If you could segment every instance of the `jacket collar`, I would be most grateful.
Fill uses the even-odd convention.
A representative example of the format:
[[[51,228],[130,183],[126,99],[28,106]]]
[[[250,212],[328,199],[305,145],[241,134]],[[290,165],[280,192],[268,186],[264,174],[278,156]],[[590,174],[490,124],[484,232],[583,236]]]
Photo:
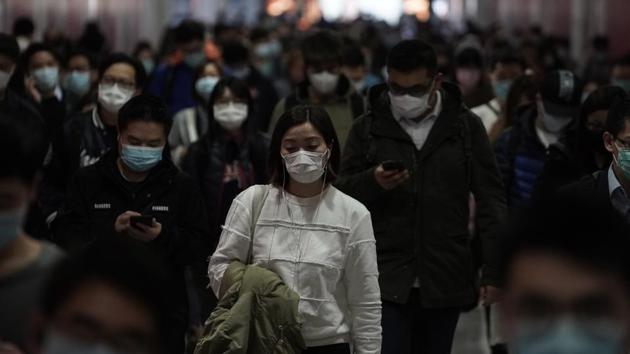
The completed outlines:
[[[144,185],[160,185],[167,186],[179,171],[171,161],[167,158],[163,158],[161,162],[149,172],[149,174],[146,179],[141,183]],[[97,168],[101,174],[114,183],[122,186],[122,181],[123,179],[117,165],[117,161],[119,156],[117,148],[112,148],[97,164]],[[163,156],[167,156],[166,150]]]

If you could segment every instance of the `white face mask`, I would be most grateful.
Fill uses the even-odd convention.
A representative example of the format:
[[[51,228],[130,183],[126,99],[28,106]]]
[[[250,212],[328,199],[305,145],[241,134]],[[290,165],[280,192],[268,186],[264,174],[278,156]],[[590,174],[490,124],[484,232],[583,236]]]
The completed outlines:
[[[395,118],[416,118],[422,115],[429,107],[429,103],[430,91],[419,97],[417,97],[405,94],[406,95],[395,95],[389,92],[389,97],[390,99],[392,112]]]
[[[229,102],[230,103],[215,104],[213,107],[214,118],[225,130],[230,131],[236,130],[240,128],[247,118],[248,114],[248,108],[247,104],[243,103],[239,103]]]
[[[43,354],[121,354],[123,353],[103,344],[93,344],[76,340],[56,332],[57,331],[50,331],[44,343],[42,351]]]
[[[111,113],[117,113],[124,104],[131,99],[134,93],[132,90],[122,88],[117,84],[112,85],[106,84],[100,84],[98,88],[98,101],[104,109]]]
[[[537,100],[537,106],[539,111],[539,115],[542,116],[542,123],[546,131],[553,134],[558,134],[563,132],[570,125],[572,121],[572,117],[557,116],[549,114],[545,111],[543,102],[541,100]]]
[[[327,71],[324,71],[319,73],[312,73],[308,74],[309,81],[312,85],[319,93],[327,95],[332,93],[337,87],[339,79],[339,74],[334,74]]]
[[[321,178],[325,171],[330,154],[330,150],[323,152],[311,152],[300,150],[296,152],[282,156],[287,170],[292,179],[299,183],[306,184],[314,183]]]
[[[4,71],[0,71],[0,90],[5,90],[11,77],[13,72],[13,70],[9,72]]]

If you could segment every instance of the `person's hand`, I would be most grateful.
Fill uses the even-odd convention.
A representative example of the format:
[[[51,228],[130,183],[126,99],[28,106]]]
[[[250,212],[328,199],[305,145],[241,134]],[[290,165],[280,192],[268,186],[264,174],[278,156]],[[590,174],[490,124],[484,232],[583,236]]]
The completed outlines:
[[[26,92],[36,103],[41,103],[42,99],[43,99],[42,95],[37,89],[35,86],[35,80],[31,77],[29,76],[24,79],[24,83]]]
[[[0,354],[23,354],[23,353],[17,346],[10,342],[7,342],[0,340]]]
[[[120,215],[116,218],[114,227],[116,232],[121,234],[126,233],[128,232],[131,226],[130,219],[132,217],[137,216],[141,216],[141,214],[133,211],[127,211]]]
[[[162,225],[153,218],[151,226],[147,226],[141,223],[134,224],[130,225],[128,231],[128,235],[133,238],[140,241],[144,242],[148,242],[152,241],[157,238],[160,234],[162,230]]]
[[[389,171],[385,171],[382,165],[379,165],[374,171],[374,176],[377,182],[382,188],[386,190],[390,190],[394,189],[411,178],[408,170],[399,171],[397,170]]]
[[[493,286],[482,286],[480,289],[480,303],[484,306],[490,306],[498,302],[500,298],[501,290]]]

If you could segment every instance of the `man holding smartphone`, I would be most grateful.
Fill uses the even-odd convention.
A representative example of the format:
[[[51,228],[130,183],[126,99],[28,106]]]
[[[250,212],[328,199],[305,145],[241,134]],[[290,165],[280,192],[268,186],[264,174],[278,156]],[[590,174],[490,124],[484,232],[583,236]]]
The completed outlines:
[[[395,46],[388,55],[388,84],[373,88],[369,94],[371,111],[357,120],[351,129],[344,151],[338,188],[364,203],[371,212],[377,248],[383,308],[383,354],[449,354],[460,312],[463,308],[475,305],[479,296],[486,305],[496,302],[498,294],[496,270],[496,238],[494,234],[505,213],[505,198],[497,165],[481,120],[463,105],[460,91],[454,85],[443,83],[437,69],[436,53],[428,44],[418,40],[405,40]],[[471,193],[477,201],[476,225],[483,248],[483,262],[479,289],[469,230],[469,201]]]
[[[173,311],[170,353],[182,353],[184,345],[184,335],[187,325],[187,302],[184,269],[189,265],[203,263],[208,249],[203,249],[204,239],[208,234],[205,208],[196,184],[168,159],[168,152],[164,150],[171,123],[164,103],[157,97],[150,95],[139,95],[129,100],[120,110],[118,120],[118,149],[113,149],[95,164],[81,169],[77,172],[69,189],[66,204],[53,224],[54,240],[67,249],[83,248],[100,239],[120,237],[135,240],[156,254],[170,270],[179,282],[175,288],[179,291]]]

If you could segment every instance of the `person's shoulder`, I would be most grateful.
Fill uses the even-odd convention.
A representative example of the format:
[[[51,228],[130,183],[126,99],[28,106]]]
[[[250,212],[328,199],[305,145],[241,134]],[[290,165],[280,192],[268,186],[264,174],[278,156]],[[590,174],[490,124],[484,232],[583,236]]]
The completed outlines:
[[[56,245],[50,242],[43,240],[40,241],[42,249],[40,256],[41,262],[45,265],[51,265],[56,263],[65,257],[65,252],[60,248]]]
[[[365,205],[364,205],[356,199],[346,194],[335,187],[330,185],[330,194],[332,199],[335,206],[342,206],[345,208],[345,212],[359,219],[369,214],[369,211]]]
[[[188,107],[190,108],[185,108],[178,111],[174,114],[173,119],[173,125],[175,125],[179,122],[185,119],[192,114],[194,118],[196,107]]]

